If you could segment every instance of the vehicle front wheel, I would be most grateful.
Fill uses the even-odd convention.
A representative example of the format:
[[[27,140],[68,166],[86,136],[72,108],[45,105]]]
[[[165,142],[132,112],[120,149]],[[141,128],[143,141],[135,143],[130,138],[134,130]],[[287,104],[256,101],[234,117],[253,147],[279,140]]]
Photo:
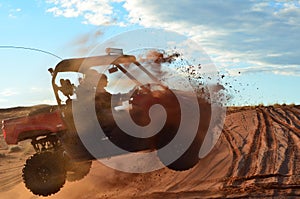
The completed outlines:
[[[66,172],[63,159],[60,155],[50,152],[39,153],[35,154],[27,160],[25,165],[23,169],[23,180],[26,186],[30,191],[36,195],[47,196],[58,192],[65,183],[66,179]]]

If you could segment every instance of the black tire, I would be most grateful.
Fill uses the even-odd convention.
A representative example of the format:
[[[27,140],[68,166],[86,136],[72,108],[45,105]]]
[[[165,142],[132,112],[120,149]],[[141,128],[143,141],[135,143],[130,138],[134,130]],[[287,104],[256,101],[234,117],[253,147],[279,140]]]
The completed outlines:
[[[64,165],[64,161],[61,155],[55,153],[47,152],[39,153],[35,154],[27,160],[25,165],[23,169],[23,180],[26,186],[33,194],[43,196],[48,196],[52,194],[56,193],[62,188],[65,183],[66,177],[66,171]]]
[[[172,170],[179,171],[183,171],[188,170],[192,168],[199,162],[199,158],[198,155],[200,147],[199,142],[198,142],[194,140],[194,141],[190,147],[177,159],[173,162],[169,164],[167,163],[166,158],[168,159],[168,154],[164,154],[159,151],[158,150],[157,154],[161,162],[168,168]]]
[[[67,174],[67,181],[71,182],[78,181],[84,178],[90,171],[92,165],[92,161],[85,161],[81,162],[69,162],[68,165],[69,163],[68,169],[69,167]]]
[[[180,143],[179,143],[171,148],[173,149],[166,152],[162,153],[159,149],[157,153],[157,154],[160,160],[164,165],[170,169],[177,171],[182,171],[190,169],[194,167],[199,161],[199,152],[209,128],[211,117],[212,112],[211,108],[211,104],[206,101],[206,99],[198,98],[199,110],[201,110],[200,113],[200,121],[199,121],[197,133],[188,149],[184,151],[183,155],[179,155],[180,153],[181,154],[183,149],[181,148]],[[170,163],[170,158],[168,157],[174,157],[178,153],[178,157],[175,161],[174,161]],[[190,136],[188,131],[186,134],[181,136],[182,140],[186,138],[184,137]],[[160,142],[165,139],[162,137],[157,143],[161,145]],[[186,106],[188,106],[188,100]],[[170,154],[165,154],[168,153]]]

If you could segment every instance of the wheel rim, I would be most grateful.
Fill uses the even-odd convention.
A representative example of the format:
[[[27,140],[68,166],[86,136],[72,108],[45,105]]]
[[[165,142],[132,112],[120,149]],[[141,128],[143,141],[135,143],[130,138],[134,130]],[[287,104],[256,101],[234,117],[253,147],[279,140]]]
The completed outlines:
[[[50,175],[51,177],[51,173],[49,169],[45,167],[39,167],[37,170],[37,175],[39,179],[40,182],[43,183],[47,183],[49,180]]]

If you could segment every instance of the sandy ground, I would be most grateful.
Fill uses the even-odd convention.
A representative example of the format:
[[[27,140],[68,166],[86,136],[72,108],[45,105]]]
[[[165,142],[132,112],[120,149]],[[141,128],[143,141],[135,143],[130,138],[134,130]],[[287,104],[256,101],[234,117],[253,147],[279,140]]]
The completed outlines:
[[[60,192],[47,198],[51,199],[68,198],[162,198],[257,198],[295,198],[300,196],[300,112],[300,106],[276,106],[264,107],[251,107],[235,108],[228,111],[223,132],[217,144],[210,154],[203,159],[192,169],[182,172],[177,172],[167,169],[162,169],[154,172],[143,174],[129,174],[113,170],[96,161],[93,162],[91,171],[86,178],[77,182],[67,182]],[[19,147],[9,148],[5,143],[1,134],[0,139],[0,199],[20,198],[24,199],[39,198],[28,191],[22,182],[21,172],[24,162],[33,152],[29,142],[22,142]],[[0,117],[7,117],[3,111]]]

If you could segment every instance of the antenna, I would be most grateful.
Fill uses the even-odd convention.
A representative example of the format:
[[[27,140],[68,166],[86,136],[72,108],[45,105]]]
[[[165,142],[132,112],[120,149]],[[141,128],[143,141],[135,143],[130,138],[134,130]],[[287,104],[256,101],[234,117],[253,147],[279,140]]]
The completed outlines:
[[[58,56],[53,53],[43,50],[35,48],[28,47],[18,46],[6,45],[8,46],[4,45],[0,45],[0,48],[7,49],[21,49],[35,51],[44,53],[52,56],[57,58],[61,60],[63,60],[62,58]]]

